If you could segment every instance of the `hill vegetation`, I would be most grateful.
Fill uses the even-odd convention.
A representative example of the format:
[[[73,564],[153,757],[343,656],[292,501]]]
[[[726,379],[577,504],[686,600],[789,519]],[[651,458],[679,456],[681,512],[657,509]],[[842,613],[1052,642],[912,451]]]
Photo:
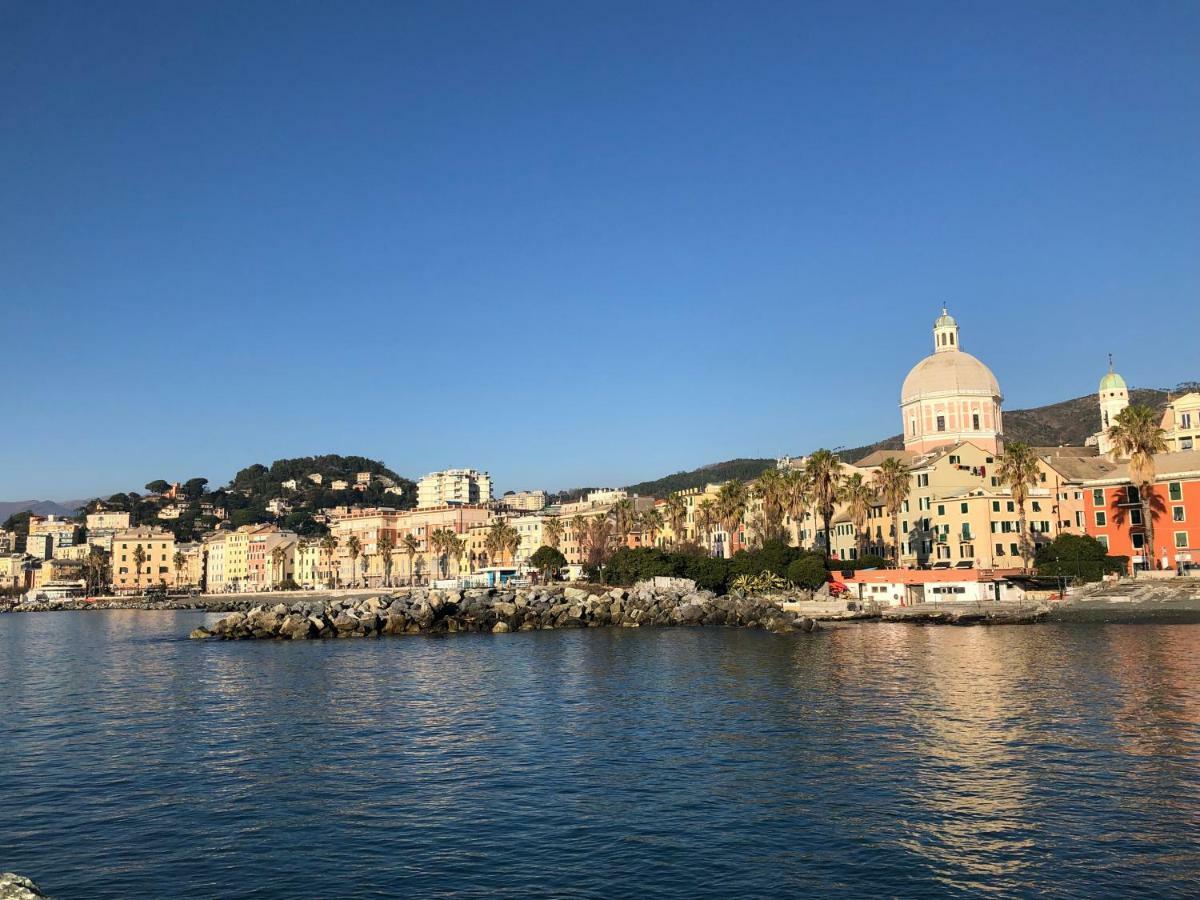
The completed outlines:
[[[276,460],[269,466],[254,464],[239,471],[228,485],[209,491],[205,477],[192,478],[182,484],[178,497],[165,496],[171,485],[163,479],[147,482],[145,495],[133,491],[87,502],[80,517],[101,507],[131,512],[131,524],[158,526],[174,533],[177,540],[190,541],[219,524],[223,512],[231,526],[273,522],[303,535],[318,535],[327,529],[315,516],[320,509],[342,506],[388,506],[407,509],[415,504],[416,483],[397,475],[381,462],[358,456],[327,455]],[[357,474],[366,471],[372,478],[363,490],[353,489]],[[285,505],[277,514],[266,508],[272,500],[281,500]],[[333,482],[347,481],[348,487],[334,491]],[[284,487],[284,483],[295,481],[294,487]]]

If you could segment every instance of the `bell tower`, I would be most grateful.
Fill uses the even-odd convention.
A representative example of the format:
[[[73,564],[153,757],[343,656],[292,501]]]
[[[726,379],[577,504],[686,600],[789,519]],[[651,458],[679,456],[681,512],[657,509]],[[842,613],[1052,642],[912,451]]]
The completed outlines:
[[[1101,426],[1097,436],[1097,446],[1101,454],[1111,453],[1113,446],[1108,437],[1108,429],[1115,423],[1118,416],[1129,404],[1128,388],[1122,376],[1114,371],[1112,354],[1109,354],[1109,369],[1107,374],[1101,379],[1098,392]]]
[[[935,321],[933,330],[936,353],[959,350],[959,328],[955,319],[948,314],[947,306],[943,305],[942,313]]]

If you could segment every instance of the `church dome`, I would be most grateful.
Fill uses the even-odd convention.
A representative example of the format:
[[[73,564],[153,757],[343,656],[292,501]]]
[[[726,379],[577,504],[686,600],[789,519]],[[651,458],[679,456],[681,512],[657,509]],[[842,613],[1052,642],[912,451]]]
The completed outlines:
[[[953,350],[945,352],[936,352],[916,364],[902,383],[901,402],[906,403],[927,397],[953,395],[1000,396],[999,384],[992,372],[985,364],[970,354],[960,350]]]
[[[1109,371],[1101,380],[1099,387],[1100,392],[1111,391],[1118,391],[1127,390],[1127,385],[1123,378],[1115,372]]]

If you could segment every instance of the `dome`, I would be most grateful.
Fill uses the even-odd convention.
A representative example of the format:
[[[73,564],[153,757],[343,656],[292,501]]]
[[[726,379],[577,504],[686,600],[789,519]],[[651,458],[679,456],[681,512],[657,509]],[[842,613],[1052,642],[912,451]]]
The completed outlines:
[[[957,323],[953,316],[949,315],[946,307],[943,307],[943,312],[935,321],[934,328],[956,326]]]
[[[1099,389],[1101,392],[1110,391],[1120,391],[1127,390],[1127,385],[1123,378],[1117,373],[1110,371],[1100,381]]]
[[[1000,389],[996,378],[986,365],[970,354],[959,350],[947,352],[938,352],[927,357],[913,367],[903,382],[900,402],[905,403],[926,397],[953,395],[968,395],[1000,397]]]

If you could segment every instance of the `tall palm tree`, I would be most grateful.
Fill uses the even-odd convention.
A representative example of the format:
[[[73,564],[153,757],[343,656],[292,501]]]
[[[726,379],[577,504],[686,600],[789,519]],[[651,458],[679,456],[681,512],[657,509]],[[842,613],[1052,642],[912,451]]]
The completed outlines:
[[[1167,448],[1164,431],[1159,425],[1158,415],[1149,407],[1142,404],[1133,404],[1123,409],[1107,432],[1113,447],[1114,455],[1128,460],[1128,469],[1131,480],[1138,488],[1145,539],[1143,551],[1149,567],[1154,565],[1149,561],[1154,558],[1153,487],[1156,477],[1155,454],[1165,452]]]
[[[613,526],[615,535],[618,541],[623,541],[634,527],[636,513],[632,499],[624,498],[614,504],[610,512],[613,519]]]
[[[175,575],[175,584],[177,588],[180,584],[180,574],[187,562],[187,556],[181,551],[177,549],[172,558],[172,562]]]
[[[591,565],[600,565],[607,559],[610,542],[614,535],[615,524],[612,515],[597,515],[592,517],[588,525],[587,543],[588,547],[587,559]]]
[[[588,518],[580,514],[571,517],[570,523],[580,562],[585,560],[587,556],[588,540]]]
[[[135,572],[137,573],[134,583],[135,589],[141,586],[141,575],[147,559],[147,553],[140,543],[135,548],[133,555],[133,561],[135,565]]]
[[[1021,553],[1023,570],[1028,571],[1032,545],[1032,536],[1028,530],[1026,506],[1030,490],[1038,485],[1041,474],[1037,456],[1029,445],[1018,441],[1005,444],[1004,452],[997,460],[996,475],[1000,482],[1009,489],[1019,509],[1019,545]]]
[[[683,543],[686,538],[687,503],[683,497],[676,493],[668,496],[664,506],[665,519],[671,530],[676,545]]]
[[[855,529],[855,545],[860,557],[865,554],[865,528],[870,507],[877,493],[870,483],[866,481],[861,473],[856,472],[846,477],[841,486],[838,499],[846,505]]]
[[[748,506],[749,492],[745,483],[736,479],[724,483],[718,491],[716,501],[716,516],[727,537],[726,552],[732,556],[734,537],[740,526]]]
[[[439,570],[443,578],[448,577],[448,561],[451,555],[455,553],[457,548],[457,535],[453,530],[446,528],[441,528],[434,531],[431,536],[431,544],[437,556]]]
[[[333,560],[333,556],[339,544],[338,538],[332,534],[326,534],[321,539],[319,543],[320,548],[327,562],[328,567],[326,571],[326,576],[327,586],[332,589],[335,583],[335,578]]]
[[[378,553],[382,559],[384,587],[391,587],[391,576],[393,565],[393,553],[395,549],[395,540],[391,532],[385,530],[380,535],[376,543]]]
[[[502,549],[508,553],[511,566],[516,564],[516,555],[520,546],[520,533],[515,527],[505,524],[502,536]]]
[[[93,545],[90,549],[87,557],[84,562],[85,577],[88,593],[98,592],[104,583],[107,569],[107,554],[99,547]]]
[[[499,564],[503,563],[503,553],[507,537],[505,521],[501,519],[495,519],[489,527],[484,540],[484,546],[490,560],[495,561]]]
[[[358,558],[361,554],[362,550],[361,542],[357,535],[351,535],[347,541],[347,550],[351,559],[350,574],[352,580],[354,577]]]
[[[652,507],[643,511],[639,517],[639,526],[643,533],[649,535],[648,546],[654,546],[657,534],[662,529],[664,522],[663,513],[658,507]]]
[[[804,518],[811,504],[810,484],[805,469],[791,469],[785,473],[782,487],[783,505],[787,515],[797,526],[797,544],[802,546],[801,533]]]
[[[542,527],[544,539],[547,545],[557,550],[563,536],[564,526],[563,522],[558,516],[550,516],[543,519]]]
[[[708,555],[712,556],[712,548],[711,531],[718,518],[717,504],[712,498],[706,498],[697,504],[694,511],[694,521],[698,535],[703,535],[702,545]]]
[[[420,547],[420,541],[412,534],[410,533],[405,535],[401,542],[404,551],[408,559],[409,581],[411,586],[414,580],[414,559],[419,551]]]
[[[890,513],[894,562],[896,567],[900,568],[900,547],[899,518],[903,504],[908,498],[911,488],[910,476],[907,469],[898,457],[887,457],[873,475],[873,484]]]
[[[810,483],[812,496],[815,508],[822,518],[825,537],[825,554],[827,561],[831,554],[831,522],[843,474],[843,465],[839,457],[827,449],[819,449],[809,456],[805,464],[805,470]]]
[[[769,469],[761,474],[753,484],[753,494],[761,503],[761,529],[764,539],[773,539],[782,533],[788,487],[786,474],[778,469]]]

